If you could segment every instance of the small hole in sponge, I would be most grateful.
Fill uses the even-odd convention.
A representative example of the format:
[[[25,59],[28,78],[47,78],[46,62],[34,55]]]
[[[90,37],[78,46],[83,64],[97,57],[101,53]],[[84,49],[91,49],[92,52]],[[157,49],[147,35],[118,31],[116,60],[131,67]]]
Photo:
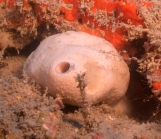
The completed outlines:
[[[67,62],[63,62],[59,63],[56,67],[56,71],[59,73],[64,73],[68,71],[70,67],[70,64]]]

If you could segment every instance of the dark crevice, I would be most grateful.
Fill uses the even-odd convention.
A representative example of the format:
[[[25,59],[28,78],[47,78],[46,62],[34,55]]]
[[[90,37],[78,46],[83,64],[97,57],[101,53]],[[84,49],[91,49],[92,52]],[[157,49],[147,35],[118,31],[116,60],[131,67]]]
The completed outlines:
[[[83,24],[83,20],[81,19],[82,18],[78,19],[78,22],[81,24]]]
[[[143,46],[145,44],[143,43],[147,41],[147,39],[145,38],[138,38],[140,39],[136,39],[130,42],[130,44],[125,48],[127,51],[130,57],[136,57],[140,59],[142,56],[143,55],[145,54],[145,50]]]
[[[130,75],[130,81],[127,93],[127,96],[131,103],[132,107],[132,116],[135,120],[136,119],[141,122],[154,121],[158,119],[159,116],[160,118],[161,112],[158,110],[161,110],[160,103],[160,102],[153,94],[146,78],[143,74],[140,74],[137,70],[139,66],[137,62],[138,61],[132,60],[130,64],[129,63]],[[130,43],[126,48],[126,50],[130,56],[131,57],[135,57],[139,59],[141,59],[144,55],[146,52],[144,48],[144,45],[147,41],[146,37],[144,38],[142,38],[136,39],[130,42]]]

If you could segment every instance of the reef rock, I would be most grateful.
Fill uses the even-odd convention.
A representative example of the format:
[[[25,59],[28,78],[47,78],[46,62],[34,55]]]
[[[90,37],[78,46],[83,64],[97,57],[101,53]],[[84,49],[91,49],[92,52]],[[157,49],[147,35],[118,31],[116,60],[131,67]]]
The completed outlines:
[[[50,93],[54,96],[57,94],[61,95],[64,103],[78,106],[82,106],[82,97],[79,86],[80,82],[77,81],[76,78],[83,73],[85,73],[82,83],[83,81],[86,85],[84,90],[85,96],[85,100],[92,104],[95,104],[103,101],[111,104],[119,101],[126,93],[129,81],[129,70],[126,64],[122,58],[116,50],[111,43],[99,37],[95,36],[82,32],[69,31],[64,33],[54,35],[49,37],[42,41],[35,51],[29,56],[24,65],[24,71],[32,78],[43,87],[47,87]]]

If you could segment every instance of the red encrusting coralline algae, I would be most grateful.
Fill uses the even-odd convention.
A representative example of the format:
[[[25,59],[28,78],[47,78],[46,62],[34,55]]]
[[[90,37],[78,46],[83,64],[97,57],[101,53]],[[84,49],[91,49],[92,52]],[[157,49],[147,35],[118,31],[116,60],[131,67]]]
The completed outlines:
[[[45,0],[26,0],[22,1],[12,0],[0,0],[0,4],[5,8],[3,9],[8,9],[12,12],[19,11],[21,16],[6,18],[6,19],[2,26],[3,28],[16,29],[22,28],[28,30],[28,32],[33,32],[34,28],[36,28],[42,23],[49,23],[54,25],[57,24],[62,24],[61,20],[69,22],[73,26],[74,26],[76,30],[83,31],[95,35],[102,37],[111,42],[115,46],[117,50],[122,51],[128,42],[127,37],[126,39],[127,33],[127,29],[120,24],[124,24],[123,23],[136,26],[140,25],[144,26],[144,19],[138,15],[138,9],[140,6],[150,8],[153,4],[153,3],[145,0],[141,1],[137,0],[133,1],[134,0],[114,0],[116,1],[110,0],[55,0],[51,1]]]
[[[155,96],[160,96],[161,94],[161,70],[158,70],[156,69],[151,76],[152,79],[154,80],[152,84],[152,92],[153,92]],[[156,79],[153,79],[154,78]]]
[[[63,7],[61,8],[61,12],[64,14],[62,18],[64,18],[69,21],[72,22],[81,21],[78,24],[79,30],[95,35],[102,37],[109,41],[115,46],[117,50],[123,50],[123,49],[125,45],[128,41],[126,38],[127,32],[125,28],[120,26],[119,25],[119,23],[124,23],[138,26],[139,25],[145,26],[144,25],[144,20],[140,17],[139,17],[137,9],[140,6],[150,7],[154,4],[153,3],[145,1],[139,2],[134,2],[131,0],[115,0],[117,1],[110,0],[85,0],[79,3],[78,1],[72,0],[64,0],[65,5],[71,4],[74,6],[70,9]],[[119,26],[115,26],[115,24],[118,24],[118,25]],[[87,1],[88,1],[88,5],[87,6]]]

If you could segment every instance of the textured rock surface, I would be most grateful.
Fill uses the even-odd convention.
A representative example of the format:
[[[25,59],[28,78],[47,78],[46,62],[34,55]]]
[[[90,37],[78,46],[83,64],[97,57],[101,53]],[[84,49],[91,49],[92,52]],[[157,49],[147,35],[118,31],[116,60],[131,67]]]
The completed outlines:
[[[50,93],[53,95],[59,94],[63,97],[63,101],[68,104],[77,105],[81,105],[82,98],[80,92],[78,87],[77,89],[78,83],[75,79],[78,74],[85,73],[85,77],[84,79],[87,85],[85,89],[85,98],[89,103],[94,104],[103,101],[107,101],[108,103],[112,103],[118,100],[123,97],[127,89],[129,81],[129,70],[122,58],[111,44],[107,41],[101,38],[81,32],[68,31],[64,33],[51,36],[44,40],[33,53],[29,56],[24,65],[24,69],[30,77],[44,87],[48,87]]]

